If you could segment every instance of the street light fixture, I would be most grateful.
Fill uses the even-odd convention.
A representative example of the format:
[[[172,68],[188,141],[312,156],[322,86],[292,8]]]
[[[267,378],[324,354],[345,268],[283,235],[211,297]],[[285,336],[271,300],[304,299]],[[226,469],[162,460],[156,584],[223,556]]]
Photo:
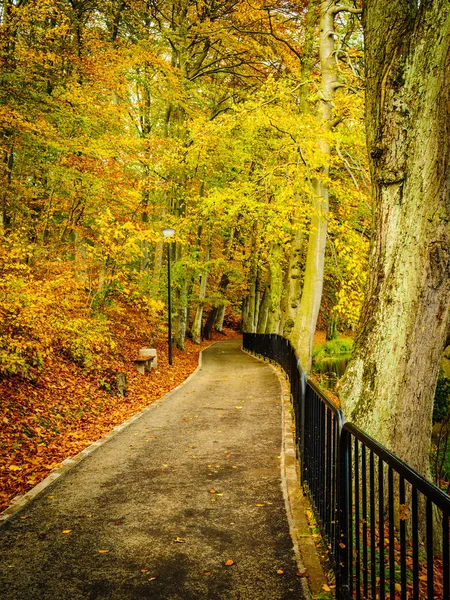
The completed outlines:
[[[172,317],[171,294],[171,244],[168,239],[167,249],[168,265],[168,359],[169,365],[172,365]],[[163,231],[163,236],[166,238],[173,238],[175,231],[171,228],[165,228]]]

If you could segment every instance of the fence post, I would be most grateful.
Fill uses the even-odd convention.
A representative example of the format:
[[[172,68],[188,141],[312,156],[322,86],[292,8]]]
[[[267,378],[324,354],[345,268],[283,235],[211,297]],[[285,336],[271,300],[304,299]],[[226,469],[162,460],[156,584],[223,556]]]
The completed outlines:
[[[302,369],[300,363],[300,359],[297,362],[297,368],[299,373],[300,385],[298,402],[300,411],[299,428],[297,435],[300,439],[300,452],[301,470],[300,468],[301,476],[301,483],[303,484],[304,455],[305,441],[305,414],[306,392],[306,383],[307,383],[305,374]]]
[[[349,587],[351,574],[349,567],[351,557],[349,555],[349,512],[351,504],[351,499],[349,495],[350,457],[349,451],[350,435],[343,426],[343,419],[339,417],[338,436],[338,443],[337,480],[338,484],[337,497],[338,538],[336,580],[336,586],[337,598],[344,600],[350,599]]]

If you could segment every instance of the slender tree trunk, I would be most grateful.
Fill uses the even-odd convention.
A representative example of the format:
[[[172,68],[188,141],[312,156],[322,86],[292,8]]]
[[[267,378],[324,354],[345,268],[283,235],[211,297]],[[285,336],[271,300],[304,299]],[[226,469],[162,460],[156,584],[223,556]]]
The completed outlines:
[[[326,180],[329,173],[329,158],[331,154],[331,148],[326,136],[318,142],[323,162],[322,170],[323,178],[319,177],[312,182],[313,199],[312,204],[313,213],[311,222],[303,288],[300,305],[291,336],[291,340],[304,371],[309,374],[311,366],[313,341],[322,297],[325,252],[327,233],[328,207],[328,190]],[[336,1],[322,0],[321,5],[319,46],[321,66],[321,87],[318,108],[318,115],[325,133],[329,132],[331,125],[332,103],[336,81],[334,29],[334,8]]]
[[[374,236],[370,258],[370,278],[353,355],[340,389],[340,396],[345,415],[423,474],[429,473],[429,453],[434,391],[442,353],[449,340],[450,326],[450,213],[450,112],[450,4],[445,0],[438,0],[416,3],[397,0],[366,0],[364,18],[367,73],[367,139],[370,158],[375,211]]]
[[[290,249],[289,260],[284,283],[284,293],[282,298],[281,315],[281,319],[279,325],[279,333],[289,339],[294,325],[300,302],[303,265],[304,237],[304,232],[297,229],[294,233]]]
[[[281,317],[281,297],[283,285],[283,272],[281,266],[281,260],[283,252],[281,244],[276,244],[269,261],[270,275],[270,294],[269,311],[266,328],[266,333],[277,333]]]
[[[140,266],[141,272],[146,272],[149,268],[149,245],[147,240],[143,240],[141,243],[141,249],[142,253]],[[149,195],[147,191],[144,191],[142,199],[142,223],[144,227],[148,227],[149,218],[148,211]]]
[[[261,302],[260,303],[256,331],[258,334],[262,334],[266,332],[271,296],[271,290],[270,269],[268,275],[268,280],[262,296]]]
[[[225,308],[226,310],[225,304],[223,304],[218,307],[217,312],[216,318],[214,324],[214,328],[217,332],[222,333],[223,331],[225,312]]]
[[[270,296],[268,316],[265,333],[272,334],[277,333],[281,317],[281,300],[283,279],[282,268],[282,246],[278,243],[273,250],[269,259],[270,279],[271,284],[270,289]]]
[[[221,298],[209,313],[204,330],[205,339],[212,339],[212,333],[213,329],[219,332],[223,332],[223,324],[225,312],[225,293],[230,281],[228,276],[225,272],[221,277],[219,285],[218,292]]]
[[[162,240],[156,243],[153,262],[152,279],[150,286],[150,294],[153,299],[158,298],[162,269],[164,244]]]
[[[259,295],[260,291],[259,270],[256,255],[256,241],[254,237],[252,245],[252,259],[249,277],[249,292],[248,297],[243,306],[243,331],[252,333],[256,333],[257,328],[260,300]]]
[[[174,340],[175,346],[181,350],[185,351],[185,339],[187,327],[188,315],[188,273],[186,267],[182,263],[182,250],[180,244],[176,244],[175,259],[174,263],[178,263],[178,280],[174,292],[174,305],[175,309],[174,320]]]
[[[208,266],[206,265],[201,276],[200,286],[195,317],[191,329],[191,334],[193,342],[200,345],[201,340],[202,326],[203,308],[206,295],[208,276]],[[210,260],[211,250],[211,241],[208,239],[205,257],[206,264]]]

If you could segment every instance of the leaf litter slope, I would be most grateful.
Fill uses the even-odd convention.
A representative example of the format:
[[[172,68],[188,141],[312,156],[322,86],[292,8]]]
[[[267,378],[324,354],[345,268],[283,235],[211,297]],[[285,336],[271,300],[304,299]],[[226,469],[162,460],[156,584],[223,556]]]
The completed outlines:
[[[70,360],[60,356],[50,356],[41,372],[32,381],[16,376],[0,380],[0,408],[1,412],[0,449],[0,510],[4,510],[14,498],[23,495],[42,480],[65,459],[76,454],[184,381],[197,368],[199,352],[216,340],[204,341],[198,346],[186,340],[186,353],[175,349],[172,368],[167,365],[167,343],[162,336],[153,343],[158,353],[158,368],[143,376],[136,371],[132,361],[137,357],[139,348],[148,346],[148,334],[138,311],[128,310],[124,319],[118,319],[115,324],[115,338],[120,341],[118,353],[99,355],[99,369],[88,372]],[[127,373],[128,390],[125,397],[119,397],[109,389],[108,376],[118,371]],[[227,337],[237,336],[232,330],[227,330]],[[216,334],[216,339],[225,338]]]

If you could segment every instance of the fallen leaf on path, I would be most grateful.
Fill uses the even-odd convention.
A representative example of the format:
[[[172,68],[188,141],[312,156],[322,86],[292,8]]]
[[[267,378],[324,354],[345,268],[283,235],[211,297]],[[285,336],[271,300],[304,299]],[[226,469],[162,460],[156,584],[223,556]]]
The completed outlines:
[[[71,533],[72,530],[70,530],[66,529],[68,530],[63,530],[62,532],[63,534],[67,534]]]
[[[282,569],[278,569],[277,572],[277,574],[281,575],[285,573],[284,572]]]
[[[325,584],[322,586],[322,590],[326,592],[331,592],[331,588],[326,584]]]
[[[98,550],[98,553],[102,554],[107,553],[111,550],[107,549],[100,549],[102,550]]]
[[[157,579],[155,578],[157,577],[152,577],[147,580],[150,582],[151,582]]]
[[[266,505],[264,504],[257,504],[254,506],[259,507],[263,507]]]
[[[235,562],[231,559],[230,559],[225,562],[225,566],[232,566],[234,563]]]
[[[141,573],[146,573],[149,571],[146,569],[141,569]]]
[[[176,543],[185,543],[186,541],[185,539],[177,537],[174,541]]]
[[[10,465],[9,468],[10,471],[19,471],[23,468],[16,465]]]
[[[214,489],[212,489],[208,491],[212,494],[216,494],[216,490]]]

